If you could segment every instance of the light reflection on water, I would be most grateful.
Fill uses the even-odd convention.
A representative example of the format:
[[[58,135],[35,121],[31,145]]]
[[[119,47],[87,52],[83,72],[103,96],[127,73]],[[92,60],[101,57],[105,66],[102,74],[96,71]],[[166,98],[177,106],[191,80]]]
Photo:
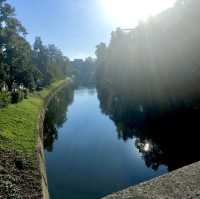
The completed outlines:
[[[54,125],[56,128],[57,137],[51,142],[51,150],[46,150],[45,154],[46,158],[47,172],[51,199],[97,199],[103,196],[122,189],[167,172],[167,167],[162,165],[155,170],[145,164],[144,155],[141,151],[141,147],[138,147],[139,142],[136,138],[125,140],[118,138],[117,128],[112,120],[107,116],[102,113],[96,91],[95,89],[81,89],[75,91],[72,104],[67,108],[68,104],[63,102],[63,108],[61,103],[56,105],[56,102],[49,105],[54,107],[59,106],[62,117],[66,117],[62,125]],[[149,152],[152,147],[151,143],[145,142],[143,145],[144,152]],[[57,111],[52,111],[49,117],[53,117],[52,113]],[[60,114],[56,114],[58,118]]]

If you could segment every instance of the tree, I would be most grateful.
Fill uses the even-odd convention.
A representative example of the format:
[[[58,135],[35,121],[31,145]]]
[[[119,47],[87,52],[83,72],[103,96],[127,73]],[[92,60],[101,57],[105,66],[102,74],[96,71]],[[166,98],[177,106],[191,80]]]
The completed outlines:
[[[88,57],[84,60],[80,59],[72,61],[73,68],[75,69],[74,74],[76,78],[76,80],[75,78],[77,84],[83,86],[88,86],[90,87],[95,86],[96,78],[96,65],[95,61],[92,57]]]
[[[68,72],[68,68],[70,64],[69,59],[63,55],[59,49],[53,45],[45,46],[42,41],[40,37],[37,37],[34,44],[33,49],[26,39],[27,34],[26,30],[19,20],[15,17],[15,10],[10,4],[6,3],[6,0],[0,0],[0,83],[5,82],[7,83],[10,89],[14,81],[18,85],[22,83],[28,88],[33,89],[39,84],[45,86],[50,84],[53,80],[65,78]]]
[[[14,8],[7,4],[5,0],[1,0],[0,3],[0,59],[0,66],[1,70],[0,75],[1,81],[6,81],[10,88],[14,80],[18,83],[24,83],[28,87],[34,87],[34,81],[35,77],[33,76],[34,72],[34,67],[32,64],[31,51],[31,47],[25,39],[25,35],[27,34],[25,29],[20,22],[15,17],[15,12]],[[28,73],[30,75],[24,75]]]
[[[149,110],[155,109],[162,110],[168,110],[174,107],[186,105],[196,101],[200,98],[200,94],[198,86],[200,77],[199,53],[200,49],[200,38],[199,40],[200,29],[198,25],[200,0],[179,0],[173,8],[168,9],[157,16],[150,18],[146,23],[140,23],[135,29],[128,32],[118,28],[116,31],[112,32],[111,40],[107,48],[102,44],[98,45],[96,49],[98,70],[97,71],[97,85],[100,95],[105,96],[119,97],[123,97],[123,100],[135,106],[135,110],[139,110],[141,105],[146,113]]]

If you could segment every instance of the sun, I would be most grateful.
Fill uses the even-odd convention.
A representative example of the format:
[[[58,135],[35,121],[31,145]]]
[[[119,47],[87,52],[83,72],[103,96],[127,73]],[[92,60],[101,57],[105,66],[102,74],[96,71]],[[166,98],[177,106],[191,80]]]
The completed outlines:
[[[106,17],[110,22],[119,27],[127,28],[131,28],[135,27],[138,23],[140,20],[144,21],[150,17],[155,15],[159,13],[168,8],[173,6],[176,0],[100,0]]]

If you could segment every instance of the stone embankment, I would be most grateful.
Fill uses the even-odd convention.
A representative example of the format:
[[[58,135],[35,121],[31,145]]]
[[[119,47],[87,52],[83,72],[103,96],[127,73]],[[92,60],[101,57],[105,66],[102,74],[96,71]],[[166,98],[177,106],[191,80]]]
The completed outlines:
[[[105,197],[102,199],[200,199],[200,162],[199,162],[192,164],[179,169],[162,176],[155,178],[151,180],[132,187],[126,189]]]

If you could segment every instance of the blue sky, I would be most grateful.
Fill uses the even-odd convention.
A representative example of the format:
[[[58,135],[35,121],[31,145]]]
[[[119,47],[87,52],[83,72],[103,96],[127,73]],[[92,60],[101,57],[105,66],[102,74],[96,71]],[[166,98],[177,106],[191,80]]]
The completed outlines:
[[[175,0],[153,0],[149,1],[145,0],[8,0],[15,8],[18,19],[21,21],[26,28],[29,34],[27,38],[32,44],[35,37],[40,36],[45,44],[54,44],[63,51],[63,53],[71,59],[78,58],[84,58],[90,56],[94,56],[95,46],[101,42],[109,43],[111,32],[118,27],[127,28],[132,28],[137,25],[138,21],[143,20],[147,20],[149,16],[153,16],[166,9],[174,5]]]
[[[29,34],[27,38],[32,44],[35,37],[40,35],[45,44],[54,44],[63,51],[65,55],[72,59],[81,57],[82,58],[89,56],[94,56],[95,47],[100,41],[108,42],[110,38],[111,31],[115,29],[115,26],[111,25],[106,19],[100,5],[98,0],[9,0],[8,2],[15,7],[17,16],[26,28]]]

